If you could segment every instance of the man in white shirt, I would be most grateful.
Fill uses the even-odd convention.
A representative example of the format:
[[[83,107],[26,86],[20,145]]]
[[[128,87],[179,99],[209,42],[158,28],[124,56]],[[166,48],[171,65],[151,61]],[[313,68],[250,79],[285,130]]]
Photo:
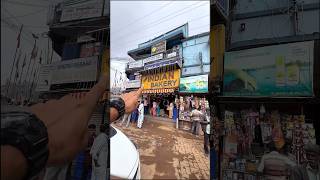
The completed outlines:
[[[265,175],[266,180],[286,180],[289,174],[288,173],[292,167],[296,166],[296,163],[287,156],[277,152],[282,150],[276,150],[274,144],[272,148],[271,146],[271,152],[262,156],[260,163],[257,169],[259,173],[260,172],[264,173],[266,176]]]
[[[139,115],[138,120],[137,127],[140,128],[141,128],[143,123],[144,117],[144,101],[139,102],[140,104],[138,108]]]

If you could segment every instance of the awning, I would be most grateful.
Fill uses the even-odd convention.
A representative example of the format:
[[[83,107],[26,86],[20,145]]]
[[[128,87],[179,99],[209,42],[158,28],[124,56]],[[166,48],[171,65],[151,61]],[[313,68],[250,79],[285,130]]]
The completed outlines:
[[[150,89],[148,90],[143,90],[142,93],[145,94],[150,94],[165,93],[172,93],[176,90],[174,89]]]

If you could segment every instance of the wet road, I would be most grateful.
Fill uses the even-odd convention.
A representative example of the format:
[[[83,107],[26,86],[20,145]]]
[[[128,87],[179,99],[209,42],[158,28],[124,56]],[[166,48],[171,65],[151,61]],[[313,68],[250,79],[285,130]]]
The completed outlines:
[[[196,136],[188,132],[181,130],[176,130],[173,123],[156,120],[150,120],[149,118],[144,121],[142,129],[138,129],[135,124],[132,124],[127,128],[118,124],[114,124],[118,128],[137,144],[140,155],[141,167],[141,178],[144,179],[209,179],[209,157],[204,153],[203,146],[203,136]]]

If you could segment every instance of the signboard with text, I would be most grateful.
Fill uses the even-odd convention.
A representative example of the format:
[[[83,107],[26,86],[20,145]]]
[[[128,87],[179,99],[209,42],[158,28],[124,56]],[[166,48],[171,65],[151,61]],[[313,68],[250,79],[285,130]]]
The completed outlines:
[[[224,76],[224,85],[223,90],[225,96],[280,96],[284,97],[291,96],[313,96],[313,71],[314,41],[304,41],[306,42],[301,42],[278,45],[264,47],[244,50],[225,53]]]
[[[58,63],[54,63],[55,67],[51,74],[52,76],[51,78],[52,84],[75,83],[80,82],[85,82],[96,81],[97,79],[97,68],[98,56],[91,56],[93,57],[79,58],[75,59],[66,61],[62,61]]]
[[[180,92],[197,93],[207,93],[208,91],[208,75],[206,74],[207,75],[202,75],[186,77],[180,79],[180,85],[179,90]]]
[[[43,64],[45,65],[41,65],[39,72],[39,77],[35,91],[40,92],[48,91],[50,90],[51,80],[51,73],[54,68],[54,65],[48,64]]]
[[[180,87],[179,86],[180,80],[180,69],[176,69],[176,70],[152,74],[143,75],[142,78],[142,85],[145,90],[148,89],[162,89],[167,88],[167,89],[171,88],[171,89]]]
[[[163,59],[163,53],[158,54],[153,56],[151,56],[147,58],[143,59],[143,62],[144,64],[158,60]]]
[[[70,1],[65,2],[63,7],[60,21],[63,22],[68,21],[85,19],[90,18],[98,17],[102,16],[103,6],[103,0],[88,0],[86,1]]]
[[[138,68],[143,67],[143,60],[139,60],[135,61],[129,62],[129,68]]]
[[[156,44],[151,47],[151,55],[152,55],[164,52],[166,51],[166,41],[162,41]]]
[[[138,80],[131,80],[127,81],[126,87],[127,89],[132,88],[140,88],[141,86],[141,80],[140,79]]]

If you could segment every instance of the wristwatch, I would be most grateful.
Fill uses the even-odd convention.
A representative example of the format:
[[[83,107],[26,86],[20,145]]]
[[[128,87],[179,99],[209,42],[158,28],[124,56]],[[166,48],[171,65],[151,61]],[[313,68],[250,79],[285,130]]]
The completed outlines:
[[[118,112],[118,116],[117,119],[118,119],[125,114],[125,103],[123,99],[119,97],[113,97],[111,98],[110,99],[110,107],[111,107],[115,108]]]
[[[10,145],[18,149],[22,152],[25,157],[27,161],[27,170],[26,179],[32,179],[37,176],[46,165],[48,158],[49,154],[48,143],[48,136],[47,129],[44,123],[40,120],[32,112],[25,108],[21,107],[5,105],[4,107],[2,104],[1,111],[1,145]]]

